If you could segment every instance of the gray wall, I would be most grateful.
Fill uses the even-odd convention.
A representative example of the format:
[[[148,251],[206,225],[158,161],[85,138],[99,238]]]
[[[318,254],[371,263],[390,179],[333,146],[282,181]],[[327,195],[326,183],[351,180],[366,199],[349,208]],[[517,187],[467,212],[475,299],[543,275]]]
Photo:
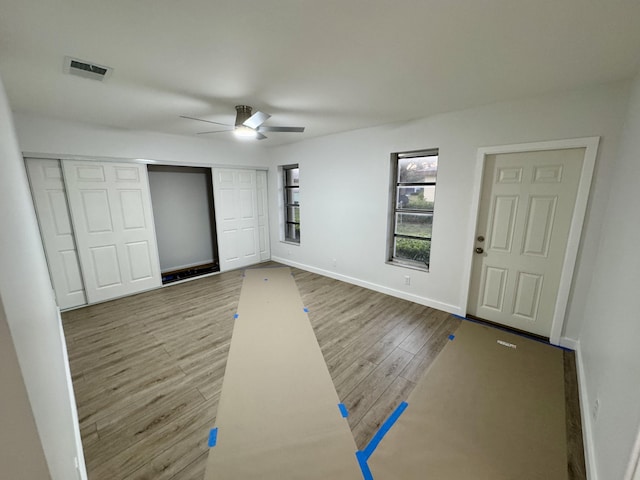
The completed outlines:
[[[161,271],[165,272],[178,269],[212,262],[214,258],[212,225],[209,199],[211,194],[211,187],[209,177],[210,169],[196,169],[185,167],[165,167],[149,166],[149,180]]]
[[[590,423],[598,479],[607,480],[622,480],[640,424],[640,350],[637,343],[640,338],[640,222],[637,217],[640,203],[640,74],[635,80],[618,157],[612,167],[612,185],[601,227],[602,231],[600,245],[594,257],[595,265],[585,309],[583,327],[580,337],[581,356],[586,382],[586,395],[582,399],[588,410],[587,419]],[[599,403],[597,417],[592,416],[596,399]]]
[[[271,253],[273,259],[365,286],[454,313],[466,312],[467,279],[472,252],[468,246],[469,232],[473,230],[471,208],[478,148],[482,147],[595,136],[601,139],[563,337],[572,341],[579,338],[587,289],[591,281],[606,200],[609,194],[610,176],[628,103],[630,82],[617,82],[577,90],[499,103],[462,111],[446,113],[422,119],[321,137],[270,149],[272,164],[269,189],[271,201],[270,212],[278,212],[276,166],[296,163],[300,166],[301,242],[299,246],[279,242],[278,214],[270,215]],[[439,155],[430,272],[407,269],[385,263],[388,221],[390,153],[438,147]],[[411,277],[410,286],[404,283],[405,274]]]
[[[13,480],[42,480],[50,478],[44,455],[27,395],[2,303],[0,298],[0,366],[0,385],[2,385],[2,406],[0,410],[0,477]]]
[[[69,480],[78,478],[75,466],[75,456],[81,457],[82,450],[77,437],[77,424],[74,420],[65,349],[59,318],[29,189],[25,168],[15,135],[10,108],[0,79],[0,246],[0,294],[15,349],[51,477],[55,480]],[[1,474],[1,478],[13,478]]]

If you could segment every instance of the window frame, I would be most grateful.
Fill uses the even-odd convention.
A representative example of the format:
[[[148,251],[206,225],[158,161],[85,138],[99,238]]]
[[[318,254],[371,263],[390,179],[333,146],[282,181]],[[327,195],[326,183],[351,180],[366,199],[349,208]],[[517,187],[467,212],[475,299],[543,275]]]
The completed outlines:
[[[288,203],[289,194],[288,193],[290,190],[297,189],[299,194],[300,189],[299,182],[299,164],[291,164],[281,166],[282,180],[282,188],[283,208],[282,212],[283,216],[283,242],[299,245],[301,236],[300,207],[300,202],[294,203]],[[287,180],[289,171],[298,169],[298,184],[288,184]],[[288,234],[288,225],[297,225],[298,234],[298,238],[291,238]],[[298,212],[298,221],[295,221],[295,215],[292,220],[289,216],[289,210],[292,208]]]
[[[398,214],[417,214],[419,215],[430,214],[432,219],[432,226],[435,209],[435,201],[437,177],[437,167],[436,170],[436,177],[433,181],[425,182],[401,182],[399,176],[399,168],[400,160],[410,158],[433,157],[431,156],[439,157],[439,148],[425,149],[391,153],[390,162],[389,215],[386,263],[398,266],[415,269],[428,272],[430,269],[430,262],[433,238],[432,234],[428,237],[414,236],[406,234],[396,234]],[[398,189],[405,187],[433,187],[434,191],[433,207],[430,209],[410,209],[398,207]],[[395,257],[394,252],[397,238],[404,238],[422,240],[427,240],[430,242],[429,251],[429,261],[425,262]]]

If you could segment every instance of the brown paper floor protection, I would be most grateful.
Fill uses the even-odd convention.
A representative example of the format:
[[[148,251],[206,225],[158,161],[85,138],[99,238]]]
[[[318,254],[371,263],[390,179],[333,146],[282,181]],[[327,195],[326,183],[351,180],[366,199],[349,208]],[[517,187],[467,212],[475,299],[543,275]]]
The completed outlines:
[[[362,475],[355,456],[357,449],[346,419],[342,417],[338,406],[340,402],[289,268],[268,268],[246,270],[238,308],[216,421],[218,443],[210,449],[205,480],[286,480],[290,479],[319,480],[361,480]]]
[[[452,340],[441,353],[429,371],[424,375],[408,398],[408,407],[374,451],[368,463],[375,480],[516,480],[564,480],[568,479],[567,466],[562,350],[493,328],[464,321]]]

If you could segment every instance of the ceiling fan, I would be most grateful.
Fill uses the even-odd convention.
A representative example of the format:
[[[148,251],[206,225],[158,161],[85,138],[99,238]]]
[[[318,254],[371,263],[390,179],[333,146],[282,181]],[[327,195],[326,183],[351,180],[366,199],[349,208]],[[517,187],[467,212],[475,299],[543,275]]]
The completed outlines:
[[[271,117],[271,115],[258,111],[252,115],[252,107],[245,105],[236,105],[236,115],[235,124],[231,125],[202,119],[188,116],[180,116],[181,118],[199,121],[218,125],[231,128],[222,130],[199,132],[196,134],[202,134],[219,133],[233,131],[237,136],[242,137],[254,138],[261,140],[267,138],[262,132],[281,132],[300,133],[304,132],[305,127],[267,126],[263,126],[264,122]]]

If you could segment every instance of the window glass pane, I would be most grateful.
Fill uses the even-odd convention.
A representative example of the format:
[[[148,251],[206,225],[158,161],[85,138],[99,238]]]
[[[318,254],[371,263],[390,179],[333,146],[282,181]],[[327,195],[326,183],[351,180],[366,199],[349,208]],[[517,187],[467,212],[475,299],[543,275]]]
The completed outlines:
[[[420,183],[435,182],[437,170],[438,156],[427,156],[425,157],[399,158],[398,161],[398,182],[403,183]]]
[[[300,240],[300,225],[292,224],[286,224],[285,227],[285,240],[293,242],[299,242]]]
[[[292,243],[300,243],[300,218],[299,195],[299,165],[295,165],[281,166],[282,170],[283,182],[281,194],[283,195],[284,203],[282,215],[284,230],[283,240]]]
[[[394,245],[394,258],[406,260],[415,261],[429,265],[430,249],[431,242],[427,240],[400,238],[395,238]]]
[[[286,207],[286,221],[299,223],[300,221],[300,214],[299,207]]]
[[[397,190],[396,209],[408,209],[427,210],[432,211],[434,207],[435,185],[434,186],[414,187],[398,187]]]
[[[396,225],[395,234],[407,235],[425,238],[431,238],[433,214],[418,214],[396,213]]]
[[[285,200],[287,204],[299,204],[299,188],[287,188],[285,191]]]
[[[292,168],[290,169],[285,169],[285,185],[288,186],[295,186],[299,185],[299,168]]]

